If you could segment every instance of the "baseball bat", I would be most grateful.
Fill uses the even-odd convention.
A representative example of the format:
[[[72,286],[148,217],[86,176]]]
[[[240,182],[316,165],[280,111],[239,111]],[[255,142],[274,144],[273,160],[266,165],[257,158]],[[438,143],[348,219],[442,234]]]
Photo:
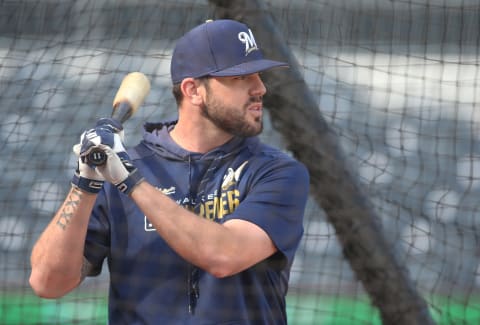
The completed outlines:
[[[133,72],[126,75],[122,81],[113,101],[113,107],[111,115],[111,118],[118,120],[121,123],[123,123],[136,113],[136,112],[150,91],[151,86],[149,80],[143,73],[137,72]],[[87,161],[91,164],[97,166],[103,165],[106,161],[106,154],[102,151],[93,149],[87,156]]]

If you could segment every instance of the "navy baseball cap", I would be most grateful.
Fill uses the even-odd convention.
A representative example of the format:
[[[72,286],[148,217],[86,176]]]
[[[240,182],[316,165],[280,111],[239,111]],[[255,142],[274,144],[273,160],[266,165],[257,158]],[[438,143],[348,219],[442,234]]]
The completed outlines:
[[[233,20],[224,19],[220,20],[208,21],[194,28],[188,32],[178,40],[172,55],[171,66],[171,77],[174,84],[181,82],[185,77],[197,78],[207,76],[235,76],[246,75],[263,71],[277,67],[288,67],[287,63],[265,59],[255,39],[251,30],[244,24]]]

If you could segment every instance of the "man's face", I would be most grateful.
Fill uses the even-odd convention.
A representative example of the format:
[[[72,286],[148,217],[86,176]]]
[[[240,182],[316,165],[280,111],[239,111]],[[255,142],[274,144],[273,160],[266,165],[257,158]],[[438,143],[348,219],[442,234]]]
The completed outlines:
[[[249,75],[236,77],[220,77],[210,78],[204,82],[206,93],[202,109],[203,115],[213,123],[218,128],[230,134],[238,136],[247,137],[258,135],[262,131],[263,125],[262,119],[263,115],[262,98],[266,91],[265,87],[258,73]]]

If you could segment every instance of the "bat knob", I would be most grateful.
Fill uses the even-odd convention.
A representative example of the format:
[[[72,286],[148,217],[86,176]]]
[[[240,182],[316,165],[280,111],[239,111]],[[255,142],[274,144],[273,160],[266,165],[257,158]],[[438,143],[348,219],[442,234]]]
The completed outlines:
[[[94,148],[87,154],[86,159],[87,164],[95,166],[101,166],[105,164],[107,159],[105,152],[100,149],[96,148]]]

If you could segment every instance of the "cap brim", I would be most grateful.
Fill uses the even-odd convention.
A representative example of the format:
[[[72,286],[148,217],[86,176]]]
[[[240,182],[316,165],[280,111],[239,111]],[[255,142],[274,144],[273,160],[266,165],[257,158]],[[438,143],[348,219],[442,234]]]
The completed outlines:
[[[286,68],[290,66],[287,63],[283,62],[264,59],[256,60],[247,62],[219,71],[209,73],[208,75],[213,76],[219,77],[234,76],[239,76],[251,74],[269,70],[273,68],[278,68],[282,67]]]

